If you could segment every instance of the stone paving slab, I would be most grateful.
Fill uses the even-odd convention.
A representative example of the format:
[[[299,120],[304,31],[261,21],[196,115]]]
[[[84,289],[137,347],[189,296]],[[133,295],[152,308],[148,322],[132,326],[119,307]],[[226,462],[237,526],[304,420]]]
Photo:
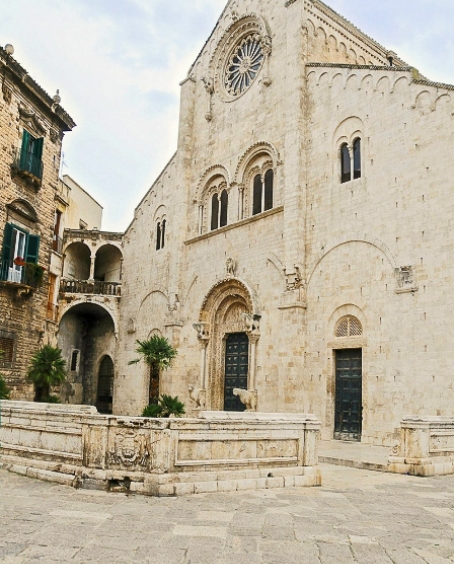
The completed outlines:
[[[322,464],[324,485],[319,488],[235,492],[228,494],[202,494],[176,498],[147,498],[143,496],[83,491],[23,477],[0,470],[0,564],[122,563],[169,564],[444,564],[454,563],[454,476],[418,478]]]

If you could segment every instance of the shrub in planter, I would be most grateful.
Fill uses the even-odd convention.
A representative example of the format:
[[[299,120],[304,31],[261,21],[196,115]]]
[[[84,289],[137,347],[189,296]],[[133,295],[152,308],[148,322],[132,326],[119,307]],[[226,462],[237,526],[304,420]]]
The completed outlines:
[[[0,373],[0,399],[8,400],[10,395],[10,390],[7,386],[4,375]]]

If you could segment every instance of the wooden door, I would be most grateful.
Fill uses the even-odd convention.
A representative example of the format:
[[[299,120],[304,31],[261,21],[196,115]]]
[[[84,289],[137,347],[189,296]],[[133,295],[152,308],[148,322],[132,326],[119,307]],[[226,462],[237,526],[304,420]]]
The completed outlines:
[[[238,397],[233,395],[233,388],[247,389],[248,383],[248,363],[249,341],[248,336],[244,333],[236,333],[228,335],[226,343],[225,364],[224,395],[224,411],[243,411],[247,408],[240,401]]]
[[[362,349],[346,349],[336,351],[336,389],[335,412],[335,431],[334,438],[344,440],[360,441],[362,429]]]

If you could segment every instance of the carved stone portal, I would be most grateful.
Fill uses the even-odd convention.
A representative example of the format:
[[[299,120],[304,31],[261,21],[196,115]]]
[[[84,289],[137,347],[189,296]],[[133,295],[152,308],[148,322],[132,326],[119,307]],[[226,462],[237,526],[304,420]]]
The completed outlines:
[[[206,376],[207,410],[224,410],[224,402],[225,356],[227,336],[231,334],[247,332],[250,336],[253,329],[258,330],[258,324],[260,317],[253,299],[252,294],[247,286],[239,280],[234,278],[228,278],[216,284],[207,296],[202,307],[199,324],[205,323],[210,326],[211,331],[206,352]],[[251,372],[254,373],[253,366],[256,354],[249,354],[248,381],[248,387],[251,387]],[[251,352],[251,338],[249,346]]]

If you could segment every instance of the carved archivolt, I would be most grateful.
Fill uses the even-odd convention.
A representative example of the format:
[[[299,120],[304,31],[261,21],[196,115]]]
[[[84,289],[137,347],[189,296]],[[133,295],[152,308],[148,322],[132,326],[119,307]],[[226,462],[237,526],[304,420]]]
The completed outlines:
[[[265,141],[259,142],[252,145],[244,152],[240,158],[235,172],[234,181],[237,183],[244,183],[244,178],[252,162],[262,155],[267,155],[272,164],[272,168],[276,171],[277,166],[281,164],[281,161],[279,153],[274,145]]]
[[[204,197],[212,182],[218,177],[223,179],[227,186],[230,186],[231,182],[231,178],[230,174],[228,170],[225,166],[220,164],[215,164],[217,165],[210,166],[202,175],[198,183],[195,197],[194,202],[200,205],[204,204],[203,203]]]
[[[260,314],[260,310],[255,292],[244,282],[236,278],[230,278],[221,280],[214,285],[208,293],[202,305],[199,318],[200,322],[209,322],[213,312],[218,310],[221,303],[229,296],[233,296],[240,299],[245,305],[245,310],[252,314]]]

